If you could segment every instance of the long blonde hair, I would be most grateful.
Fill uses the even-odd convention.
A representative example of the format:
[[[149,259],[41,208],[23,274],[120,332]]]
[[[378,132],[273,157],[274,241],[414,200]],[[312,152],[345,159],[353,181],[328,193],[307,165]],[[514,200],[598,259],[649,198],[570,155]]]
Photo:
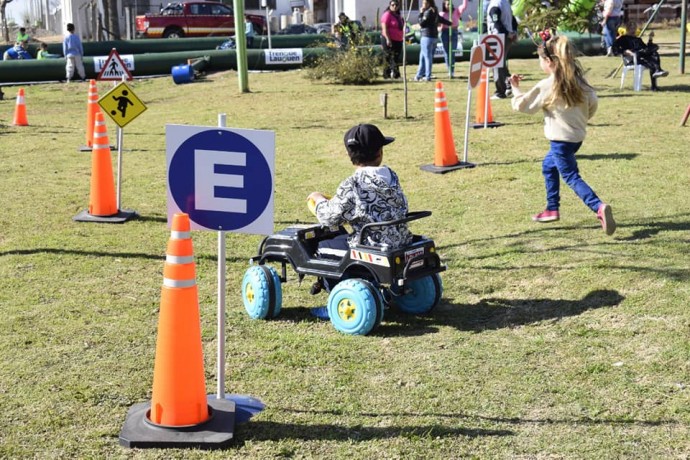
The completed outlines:
[[[554,84],[552,93],[546,102],[547,105],[552,105],[558,100],[564,101],[567,107],[573,107],[585,101],[585,88],[592,88],[585,78],[583,69],[576,56],[576,49],[566,36],[553,36],[540,47],[539,52],[541,57],[551,60],[554,64],[553,77],[554,75]]]

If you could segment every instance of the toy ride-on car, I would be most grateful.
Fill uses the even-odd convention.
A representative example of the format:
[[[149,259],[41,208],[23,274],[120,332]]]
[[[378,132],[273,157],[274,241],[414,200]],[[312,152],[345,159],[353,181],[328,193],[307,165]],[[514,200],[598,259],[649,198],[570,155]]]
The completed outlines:
[[[282,301],[281,283],[287,282],[287,264],[291,265],[297,274],[300,284],[306,275],[315,276],[319,280],[328,280],[325,284],[331,286],[326,309],[330,320],[336,329],[347,334],[365,335],[375,329],[382,321],[385,307],[394,304],[403,312],[420,315],[427,314],[439,303],[442,293],[442,283],[439,274],[447,269],[440,260],[433,240],[421,235],[413,235],[412,241],[404,247],[392,250],[362,244],[363,236],[373,228],[404,223],[432,215],[430,211],[410,212],[405,218],[384,222],[367,224],[362,229],[358,241],[347,250],[342,258],[325,258],[316,254],[319,241],[347,233],[343,226],[330,228],[318,224],[294,225],[264,239],[259,246],[258,254],[250,259],[251,266],[245,273],[242,283],[243,302],[250,317],[256,319],[273,319],[280,313]],[[267,263],[279,263],[281,268],[280,276],[275,268]]]

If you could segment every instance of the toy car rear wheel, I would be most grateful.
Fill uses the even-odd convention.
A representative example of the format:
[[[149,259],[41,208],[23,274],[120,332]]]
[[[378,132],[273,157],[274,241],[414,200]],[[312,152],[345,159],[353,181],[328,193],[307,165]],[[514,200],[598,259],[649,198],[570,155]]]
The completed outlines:
[[[376,287],[368,281],[360,279],[347,279],[337,284],[330,292],[327,308],[330,319],[333,325],[337,330],[346,334],[357,335],[365,335],[371,332],[382,320],[384,306],[382,296]]]
[[[276,270],[272,267],[264,265],[256,265],[249,268],[244,275],[242,283],[242,296],[244,305],[247,312],[252,319],[268,319],[277,317],[280,312],[282,304],[282,288],[280,278]]]
[[[427,314],[433,310],[439,302],[441,298],[443,289],[441,278],[437,273],[411,282],[407,285],[409,292],[397,298],[396,303],[402,312],[409,314],[420,315]]]

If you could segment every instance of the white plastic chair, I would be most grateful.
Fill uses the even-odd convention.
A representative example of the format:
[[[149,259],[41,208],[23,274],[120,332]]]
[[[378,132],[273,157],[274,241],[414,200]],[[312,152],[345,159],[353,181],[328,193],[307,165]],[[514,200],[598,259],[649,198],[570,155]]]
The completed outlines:
[[[624,63],[622,72],[621,79],[620,89],[623,89],[626,75],[629,70],[633,70],[633,87],[634,91],[640,91],[642,87],[642,77],[643,71],[647,68],[637,63],[637,56],[635,52],[630,52],[629,56],[623,55],[623,61]],[[629,60],[632,56],[632,61]]]

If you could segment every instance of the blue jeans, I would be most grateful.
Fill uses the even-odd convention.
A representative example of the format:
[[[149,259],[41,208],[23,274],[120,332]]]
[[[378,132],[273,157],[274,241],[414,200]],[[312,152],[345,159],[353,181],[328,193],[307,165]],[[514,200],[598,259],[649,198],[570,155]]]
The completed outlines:
[[[557,141],[550,141],[550,148],[545,157],[542,164],[542,170],[545,180],[547,203],[546,210],[559,210],[560,198],[560,185],[559,174],[564,181],[576,194],[592,211],[596,212],[602,202],[591,188],[580,176],[575,156],[583,142],[576,143]]]
[[[606,22],[603,32],[604,32],[604,37],[605,45],[607,49],[612,46],[615,40],[617,35],[617,31],[618,27],[622,24],[623,19],[622,15],[617,17],[609,17]]]
[[[454,73],[454,69],[455,59],[454,51],[456,50],[458,41],[458,31],[453,29],[451,33],[448,32],[452,30],[449,28],[445,28],[447,29],[442,29],[441,36],[441,40],[444,51],[444,59],[447,67],[451,75],[455,74]]]
[[[436,45],[437,38],[427,37],[423,36],[421,39],[420,55],[418,68],[415,79],[425,78],[430,81],[433,62],[433,56]]]

